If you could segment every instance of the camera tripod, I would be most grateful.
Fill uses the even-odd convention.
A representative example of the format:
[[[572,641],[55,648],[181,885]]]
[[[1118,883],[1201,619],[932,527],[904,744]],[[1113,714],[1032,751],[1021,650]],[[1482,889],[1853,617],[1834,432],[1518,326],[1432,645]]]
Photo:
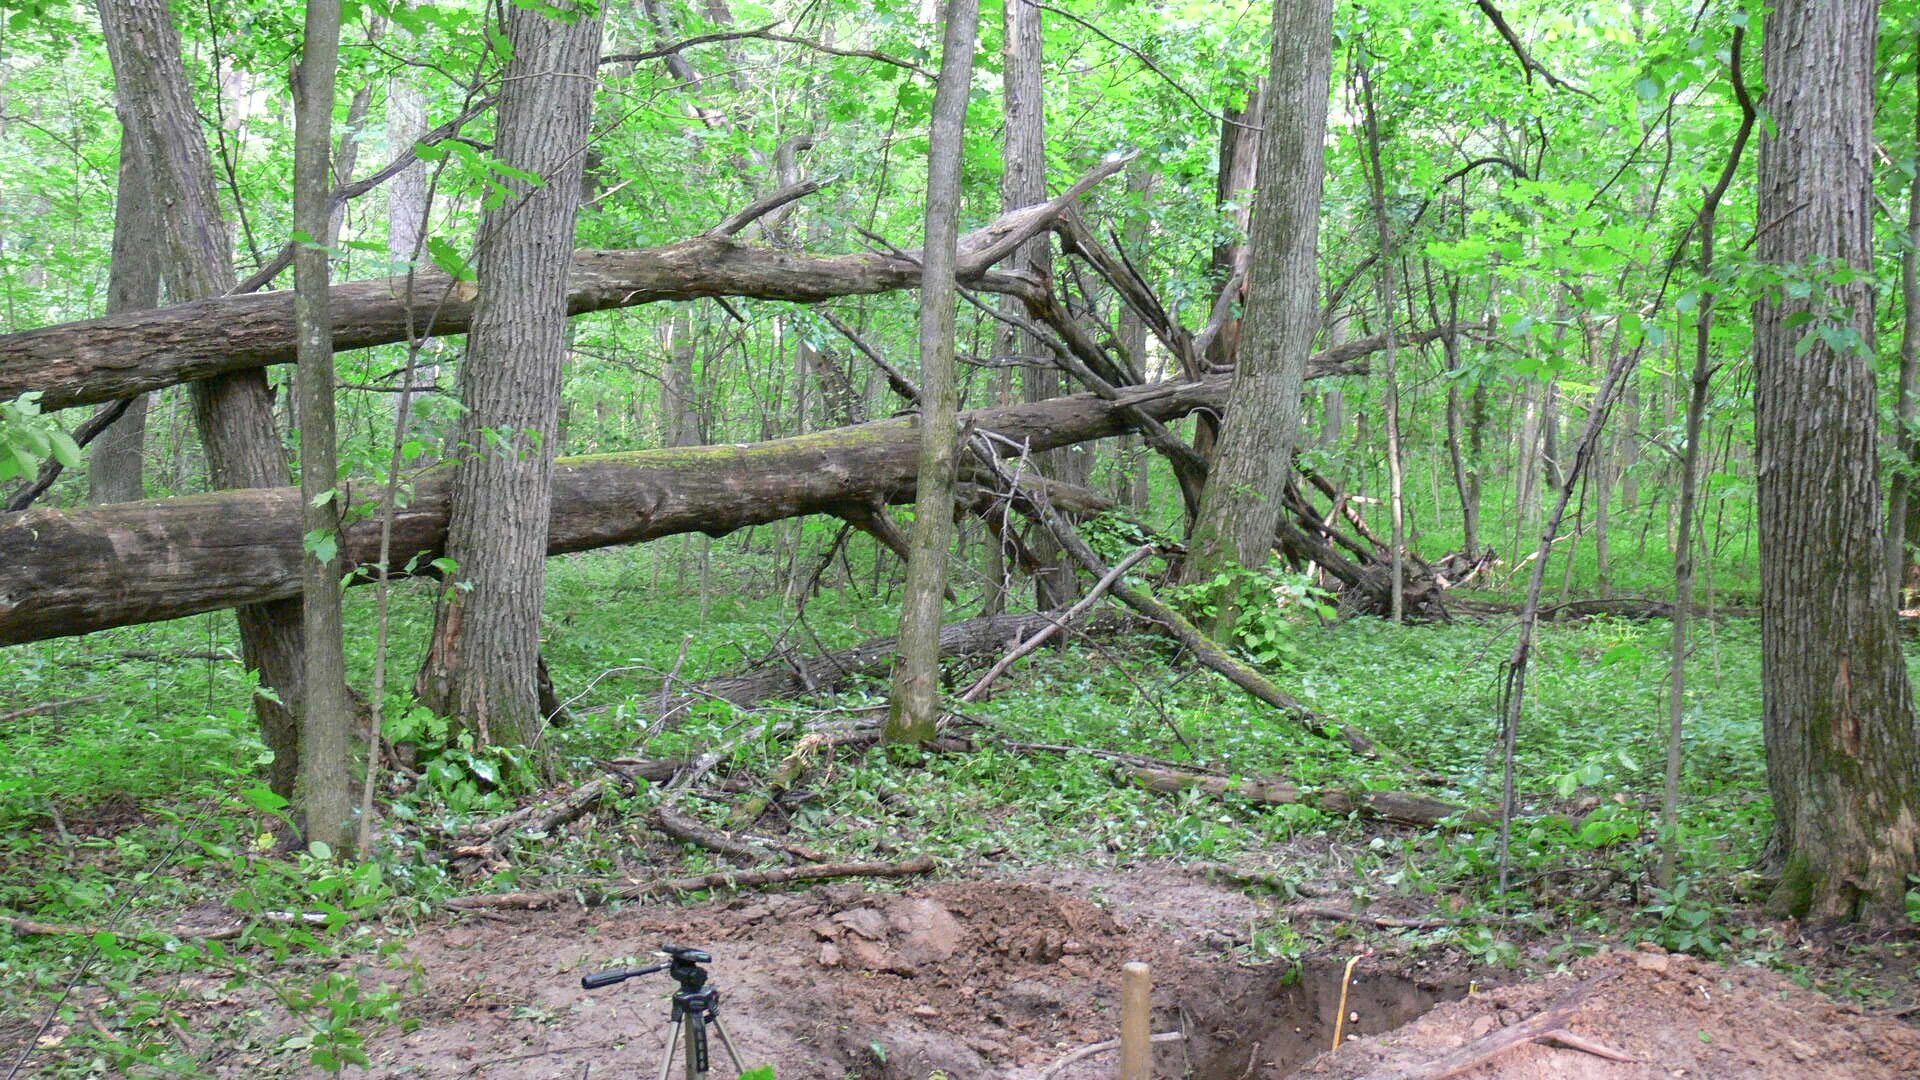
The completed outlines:
[[[702,950],[668,945],[655,954],[666,958],[668,962],[640,968],[606,971],[581,977],[583,989],[592,990],[618,984],[632,978],[666,971],[680,988],[671,996],[668,1043],[658,1075],[660,1080],[669,1080],[675,1056],[684,1038],[685,1080],[707,1080],[710,1072],[708,1028],[717,1033],[731,1060],[736,1074],[745,1073],[738,1054],[719,1018],[719,995],[717,989],[708,986],[708,972],[699,965],[712,962],[710,954]]]

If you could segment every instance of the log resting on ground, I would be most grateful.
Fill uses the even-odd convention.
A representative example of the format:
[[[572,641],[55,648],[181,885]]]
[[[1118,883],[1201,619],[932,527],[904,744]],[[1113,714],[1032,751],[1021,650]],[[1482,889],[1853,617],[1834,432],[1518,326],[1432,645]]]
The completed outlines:
[[[49,410],[114,400],[214,375],[294,361],[296,344],[291,291],[221,297],[0,336],[0,401],[31,391],[42,392],[41,407]],[[818,258],[743,244],[711,234],[663,247],[640,250],[582,250],[575,253],[569,291],[570,315],[657,302],[731,296],[809,302],[918,287],[921,271],[915,253],[863,253]],[[421,270],[412,275],[341,284],[329,291],[334,348],[347,350],[468,331],[478,290],[438,270]],[[1043,231],[1085,190],[1125,166],[1127,158],[1105,162],[1058,198],[1005,215],[961,240],[958,271],[961,281],[991,291],[1013,291],[1031,282],[989,270],[1022,242]]]
[[[38,509],[0,517],[0,646],[182,616],[298,595],[302,538],[299,492],[288,488],[232,491],[73,510]],[[698,531],[713,535],[802,515],[913,500],[918,435],[907,417],[761,443],[669,449],[562,459],[556,468],[549,554],[562,554]],[[1164,421],[1204,408],[1221,409],[1227,397],[1228,376],[1128,389],[1113,403],[1088,394],[961,414],[961,424],[997,433],[1037,451],[1119,434],[1129,428],[1122,411],[1130,406]],[[450,470],[442,466],[419,479],[410,503],[395,515],[392,550],[396,570],[418,555],[437,556],[445,540]],[[362,520],[344,531],[345,557],[370,570],[378,551],[378,521]],[[1320,374],[1341,369],[1337,363],[1319,367]]]

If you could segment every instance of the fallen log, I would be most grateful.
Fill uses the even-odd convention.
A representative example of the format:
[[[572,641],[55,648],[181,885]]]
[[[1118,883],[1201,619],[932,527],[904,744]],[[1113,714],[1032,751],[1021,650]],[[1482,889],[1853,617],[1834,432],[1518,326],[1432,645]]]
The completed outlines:
[[[284,488],[243,490],[68,510],[36,509],[0,517],[0,646],[297,596],[303,549],[299,492]],[[917,470],[917,436],[911,418],[897,418],[762,443],[669,449],[562,459],[556,467],[548,553],[567,553],[697,531],[718,536],[746,526],[846,508],[912,501]],[[1038,451],[1109,436],[1127,430],[1118,405],[1089,394],[961,414],[961,424],[1004,434],[1009,442]],[[396,512],[392,537],[395,571],[436,556],[444,546],[452,469],[440,466],[419,479],[410,503]],[[1122,401],[1163,419],[1225,404],[1227,377],[1164,384],[1127,390]],[[379,521],[363,519],[345,530],[342,547],[348,561],[371,572],[379,550]]]
[[[896,637],[874,638],[858,646],[802,658],[704,682],[686,692],[668,697],[659,719],[669,727],[690,708],[703,701],[723,700],[737,707],[750,707],[767,701],[813,693],[838,692],[858,678],[883,676],[889,669],[897,647]],[[1056,625],[1065,613],[1058,611],[984,617],[943,625],[940,636],[940,654],[943,659],[987,655]]]
[[[293,293],[282,291],[229,296],[57,325],[0,337],[0,401],[38,390],[48,410],[121,399],[167,386],[295,360]],[[811,257],[739,243],[724,235],[710,234],[663,247],[640,250],[583,250],[576,252],[569,282],[568,308],[571,315],[664,301],[733,296],[806,302],[916,288],[921,266],[914,252]],[[404,276],[336,285],[328,294],[334,349],[347,350],[468,331],[479,290],[435,268]],[[961,239],[957,274],[962,281],[993,292],[1018,287],[1022,281],[988,269],[1044,229],[1086,189],[1125,167],[1128,157],[1106,161],[1058,198],[1007,214]]]
[[[1231,796],[1267,806],[1306,805],[1333,815],[1353,813],[1398,824],[1427,828],[1453,819],[1482,823],[1494,820],[1491,815],[1430,796],[1396,791],[1305,790],[1291,780],[1278,777],[1229,777],[1147,766],[1123,766],[1116,771],[1125,779],[1148,790],[1170,794],[1194,789],[1215,797]]]
[[[505,909],[536,910],[553,907],[576,898],[587,907],[618,901],[711,890],[734,889],[852,877],[886,878],[912,876],[931,872],[935,866],[933,858],[922,856],[896,863],[852,863],[789,867],[768,870],[721,872],[705,875],[641,883],[587,882],[570,888],[544,891],[484,894],[455,898],[445,905],[457,910]]]

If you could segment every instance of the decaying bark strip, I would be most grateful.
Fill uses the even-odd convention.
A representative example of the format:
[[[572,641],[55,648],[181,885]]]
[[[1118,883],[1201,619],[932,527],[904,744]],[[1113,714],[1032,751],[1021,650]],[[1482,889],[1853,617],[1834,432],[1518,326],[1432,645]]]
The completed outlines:
[[[720,872],[701,876],[632,883],[592,882],[566,889],[474,895],[452,899],[445,906],[460,910],[497,909],[541,910],[577,899],[586,906],[597,906],[616,901],[711,890],[736,889],[853,877],[875,877],[884,878],[914,876],[932,871],[936,865],[931,857],[921,856],[904,861],[827,864],[748,871]]]

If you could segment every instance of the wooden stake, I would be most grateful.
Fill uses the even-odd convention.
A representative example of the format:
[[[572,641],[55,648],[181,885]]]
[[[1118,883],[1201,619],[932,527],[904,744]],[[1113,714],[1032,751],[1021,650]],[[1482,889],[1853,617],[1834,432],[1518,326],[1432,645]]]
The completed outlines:
[[[1122,1012],[1120,1046],[1121,1053],[1120,1080],[1152,1080],[1151,1009],[1151,976],[1149,964],[1129,961],[1122,969]]]

